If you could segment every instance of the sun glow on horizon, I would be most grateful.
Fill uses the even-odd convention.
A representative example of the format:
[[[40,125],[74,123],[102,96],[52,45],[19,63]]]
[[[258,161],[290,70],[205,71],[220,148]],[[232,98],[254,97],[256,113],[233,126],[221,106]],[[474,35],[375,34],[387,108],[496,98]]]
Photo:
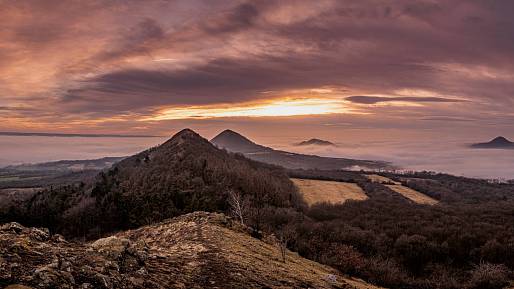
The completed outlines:
[[[203,118],[240,117],[270,117],[320,115],[343,113],[347,113],[352,111],[340,99],[320,98],[288,98],[286,99],[273,100],[262,103],[258,103],[242,104],[230,106],[231,104],[210,106],[196,106],[167,108],[162,110],[155,116],[143,119],[143,121],[176,120],[176,119]]]

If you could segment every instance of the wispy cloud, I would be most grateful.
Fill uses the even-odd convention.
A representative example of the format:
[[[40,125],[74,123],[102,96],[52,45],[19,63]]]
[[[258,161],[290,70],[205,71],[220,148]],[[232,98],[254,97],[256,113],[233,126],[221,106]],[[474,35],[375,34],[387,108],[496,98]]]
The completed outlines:
[[[428,103],[433,102],[438,103],[436,102],[446,103],[465,102],[468,100],[448,98],[438,97],[394,97],[372,96],[350,96],[345,98],[347,100],[353,103],[364,104],[374,104],[386,102],[400,102],[423,103]]]

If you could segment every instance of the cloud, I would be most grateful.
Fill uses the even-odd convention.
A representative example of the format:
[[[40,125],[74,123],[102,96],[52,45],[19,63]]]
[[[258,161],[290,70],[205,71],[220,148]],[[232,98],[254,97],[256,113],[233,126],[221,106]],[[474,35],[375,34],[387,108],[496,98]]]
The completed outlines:
[[[1,117],[9,125],[58,126],[108,130],[139,125],[131,121],[138,118],[149,118],[168,107],[210,106],[223,107],[290,97],[344,99],[362,112],[373,114],[375,120],[366,125],[381,125],[384,118],[391,117],[405,121],[409,119],[433,119],[441,115],[466,119],[479,115],[492,119],[509,119],[514,101],[514,40],[514,20],[509,13],[514,7],[511,2],[411,0],[386,1],[380,0],[352,1],[209,1],[205,0],[175,1],[147,0],[144,4],[140,1],[6,1],[0,13],[2,24],[0,28],[0,104],[10,115]],[[360,104],[390,103],[394,101],[424,104],[415,108],[386,106],[370,108]],[[429,95],[401,93],[397,91],[429,91]],[[37,107],[37,111],[20,110],[13,107]]]
[[[345,98],[347,100],[353,103],[362,104],[375,104],[385,102],[408,102],[415,103],[422,102],[420,103],[427,102],[440,102],[444,103],[459,102],[466,102],[466,100],[438,97],[393,97],[371,96],[350,96]]]
[[[201,23],[200,27],[207,33],[212,34],[217,34],[234,32],[242,30],[253,26],[254,22],[257,18],[259,14],[259,10],[253,5],[249,3],[244,3],[235,7],[235,8],[224,13],[220,17],[216,17],[208,21]]]

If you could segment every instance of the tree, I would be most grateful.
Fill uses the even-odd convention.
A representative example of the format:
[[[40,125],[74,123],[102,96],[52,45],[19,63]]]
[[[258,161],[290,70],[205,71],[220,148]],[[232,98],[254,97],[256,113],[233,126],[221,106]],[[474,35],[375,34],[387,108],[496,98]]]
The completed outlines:
[[[295,228],[292,224],[288,223],[289,224],[285,224],[277,233],[278,235],[278,243],[283,263],[286,263],[286,255],[288,246],[291,241],[296,239],[295,233]]]
[[[247,209],[248,209],[248,204],[249,206],[247,199],[242,197],[242,195],[238,192],[232,190],[230,191],[229,192],[229,203],[231,210],[232,215],[239,219],[240,223],[244,226],[244,221]]]

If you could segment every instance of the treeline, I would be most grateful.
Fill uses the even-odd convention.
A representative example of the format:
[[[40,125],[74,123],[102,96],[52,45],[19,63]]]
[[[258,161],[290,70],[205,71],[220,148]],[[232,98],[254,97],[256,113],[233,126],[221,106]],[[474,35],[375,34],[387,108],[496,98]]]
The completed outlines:
[[[389,173],[383,173],[383,175],[402,182],[405,185],[428,195],[445,203],[479,203],[493,201],[504,201],[514,199],[514,184],[510,183],[497,183],[481,179],[474,179],[449,175],[447,174],[427,172],[413,172],[408,174],[397,175]]]

